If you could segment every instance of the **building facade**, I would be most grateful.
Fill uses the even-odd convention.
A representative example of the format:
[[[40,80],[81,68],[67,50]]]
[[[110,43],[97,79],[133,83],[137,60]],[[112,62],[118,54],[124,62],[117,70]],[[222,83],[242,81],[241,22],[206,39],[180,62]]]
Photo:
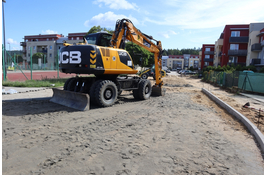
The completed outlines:
[[[203,69],[205,67],[209,66],[213,66],[214,55],[215,45],[213,44],[203,44],[202,47],[202,54],[201,65],[201,69]]]
[[[240,65],[245,66],[254,65],[258,68],[264,66],[264,23],[249,23],[251,24],[239,25],[226,25],[218,40],[215,43],[214,56],[213,65],[216,66],[220,65],[221,66],[230,65],[234,64],[235,66]]]
[[[246,65],[253,65],[258,68],[264,66],[264,23],[252,23],[250,24],[249,35],[248,51]]]
[[[43,54],[44,56],[38,60],[40,65],[44,65],[45,66],[41,68],[55,69],[56,63],[57,65],[56,60],[58,60],[58,54],[61,47],[63,47],[63,43],[66,42],[71,44],[81,42],[83,41],[83,36],[87,33],[84,32],[80,33],[70,33],[69,32],[68,37],[65,37],[61,34],[50,34],[44,35],[38,34],[40,35],[34,35],[24,36],[24,42],[19,43],[23,48],[23,64],[24,66],[28,64],[30,64],[31,56],[32,55],[39,52]]]
[[[169,55],[168,58],[167,63],[167,67],[171,68],[173,70],[187,69],[191,67],[191,66],[196,69],[200,68],[199,67],[199,55],[196,55],[184,54],[182,55]]]

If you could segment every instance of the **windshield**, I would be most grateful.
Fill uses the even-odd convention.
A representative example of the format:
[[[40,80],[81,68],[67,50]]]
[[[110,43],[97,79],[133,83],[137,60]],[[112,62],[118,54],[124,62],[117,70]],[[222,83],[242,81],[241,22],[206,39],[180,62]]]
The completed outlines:
[[[96,44],[97,36],[98,35],[89,35],[85,36],[86,39],[88,44]]]

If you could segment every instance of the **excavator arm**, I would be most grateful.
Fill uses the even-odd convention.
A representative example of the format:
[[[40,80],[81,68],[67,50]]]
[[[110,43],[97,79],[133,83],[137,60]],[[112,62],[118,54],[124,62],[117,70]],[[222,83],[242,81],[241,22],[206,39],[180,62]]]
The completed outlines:
[[[156,84],[153,86],[160,88],[160,90],[163,84],[161,72],[162,68],[162,62],[161,64],[162,55],[162,47],[161,42],[156,40],[151,37],[153,36],[149,36],[143,33],[134,26],[132,22],[128,19],[121,19],[123,20],[118,20],[116,24],[114,34],[112,35],[111,44],[113,48],[117,48],[124,49],[125,47],[125,41],[128,40],[140,46],[154,54],[155,72]],[[156,44],[153,42],[155,40]]]

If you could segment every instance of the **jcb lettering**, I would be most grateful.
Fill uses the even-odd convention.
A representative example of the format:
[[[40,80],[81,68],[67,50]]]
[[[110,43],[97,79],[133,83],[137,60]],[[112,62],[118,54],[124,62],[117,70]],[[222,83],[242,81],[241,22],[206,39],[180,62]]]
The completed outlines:
[[[61,52],[60,57],[60,63],[65,64],[69,63],[72,64],[77,64],[81,63],[81,52],[79,51],[63,51],[65,52]]]

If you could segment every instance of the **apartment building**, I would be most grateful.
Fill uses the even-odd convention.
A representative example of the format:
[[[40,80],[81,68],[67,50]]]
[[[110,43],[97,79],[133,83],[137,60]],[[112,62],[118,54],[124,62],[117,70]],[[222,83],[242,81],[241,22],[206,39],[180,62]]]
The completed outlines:
[[[174,70],[190,68],[191,66],[196,69],[199,68],[199,55],[192,55],[188,54],[185,54],[181,55],[169,55],[168,58],[167,63],[167,67],[171,67],[173,71]]]
[[[228,65],[232,65],[232,64],[236,65],[241,64],[239,65],[245,66],[246,64],[247,50],[248,46],[249,34],[249,25],[226,25],[223,32],[223,35],[220,36],[223,38],[222,54],[221,58],[220,63],[221,66]]]
[[[253,65],[257,67],[258,68],[264,66],[264,23],[251,23],[249,27],[249,36],[248,51],[246,65]]]
[[[167,67],[167,64],[168,56],[162,56],[162,67]]]
[[[215,45],[213,44],[203,44],[202,47],[202,54],[201,65],[201,69],[203,69],[205,67],[209,66],[213,66],[214,54]]]
[[[226,25],[218,40],[215,43],[215,49],[213,65],[216,66],[220,65],[221,66],[234,64],[235,65],[239,64],[243,66],[253,65],[258,66],[264,66],[264,23],[249,23],[251,24],[237,25]]]
[[[44,58],[41,58],[41,62],[38,64],[44,64],[46,68],[50,69],[54,69],[56,65],[56,61],[58,58],[58,52],[63,45],[63,42],[67,41],[66,42],[71,44],[81,42],[83,41],[83,36],[87,33],[84,32],[80,33],[70,33],[69,32],[68,37],[64,37],[64,35],[60,34],[50,34],[44,35],[40,34],[38,35],[34,35],[24,36],[24,42],[19,43],[23,48],[23,65],[31,63],[30,62],[30,58],[31,54],[34,55],[34,54],[39,52],[44,54]]]

